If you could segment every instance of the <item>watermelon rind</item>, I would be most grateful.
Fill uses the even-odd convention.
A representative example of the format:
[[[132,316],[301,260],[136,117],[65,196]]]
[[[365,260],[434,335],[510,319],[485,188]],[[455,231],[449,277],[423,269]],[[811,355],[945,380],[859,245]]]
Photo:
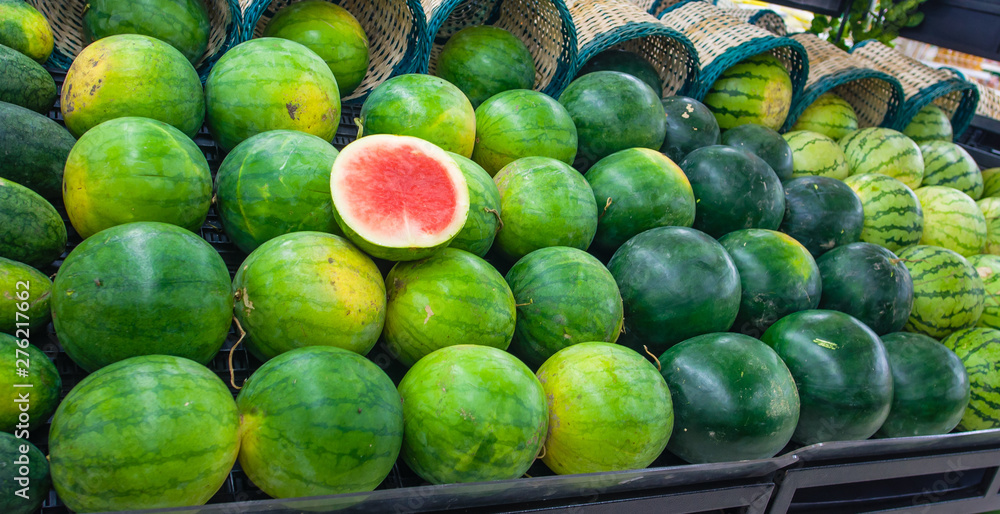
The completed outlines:
[[[448,246],[468,251],[480,257],[484,257],[493,245],[495,238],[501,227],[502,212],[500,195],[493,178],[479,165],[470,159],[452,152],[448,152],[462,172],[468,185],[470,202],[468,218],[462,229]]]

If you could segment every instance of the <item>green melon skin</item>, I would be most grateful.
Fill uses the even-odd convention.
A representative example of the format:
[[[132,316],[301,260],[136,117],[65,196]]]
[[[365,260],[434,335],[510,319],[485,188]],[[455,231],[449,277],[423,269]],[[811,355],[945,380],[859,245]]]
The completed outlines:
[[[5,149],[0,155],[0,177],[13,181],[32,190],[51,202],[61,199],[63,172],[68,155],[76,141],[66,129],[48,117],[19,106],[0,101],[0,126],[20,128],[16,130],[8,130],[0,131],[0,147]]]
[[[637,234],[649,229],[661,226],[676,226],[691,227],[694,223],[696,210],[694,194],[690,183],[678,165],[660,152],[643,148],[634,148],[619,151],[595,163],[584,175],[594,192],[595,199],[600,211],[596,235],[592,245],[593,252],[611,255],[626,241]]]
[[[502,209],[499,191],[492,177],[479,165],[470,159],[449,151],[449,154],[461,170],[466,180],[469,191],[469,212],[468,219],[462,229],[449,245],[449,247],[468,251],[480,257],[484,257],[493,245],[496,235],[500,228]]]
[[[457,86],[468,98],[475,109],[488,99],[507,90],[530,90],[534,84],[536,72],[533,58],[525,43],[506,30],[498,27],[484,25],[466,27],[452,35],[441,49],[436,62],[436,70],[434,74]]]
[[[423,357],[440,348],[460,344],[472,344],[488,346],[506,350],[509,346],[515,330],[515,298],[503,276],[483,259],[463,250],[447,248],[423,260],[396,263],[386,278],[387,303],[385,325],[382,335],[389,350],[403,365],[412,366]]]
[[[220,255],[202,238],[182,228],[160,222],[140,222],[119,225],[98,233],[74,248],[62,263],[53,285],[52,312],[53,323],[61,344],[69,357],[84,369],[91,372],[115,362],[139,355],[160,354],[181,356],[203,364],[209,362],[221,348],[232,321],[233,298],[228,270]]]
[[[962,418],[970,399],[970,382],[963,363],[954,352],[934,339],[922,334],[898,332],[881,336],[888,355],[893,378],[893,400],[888,418],[877,433],[876,437],[903,437],[944,434],[948,433],[958,425]]]
[[[87,238],[100,231],[120,224],[143,221],[155,221],[174,224],[193,232],[198,231],[204,223],[211,203],[212,193],[212,178],[205,156],[194,142],[174,127],[149,118],[123,117],[104,122],[85,133],[69,153],[64,173],[63,198],[70,222],[82,238]]]
[[[457,345],[443,348],[426,356],[409,370],[397,387],[403,402],[404,431],[402,450],[403,461],[424,480],[436,484],[514,479],[522,476],[541,452],[548,426],[548,411],[546,395],[539,381],[524,364],[503,350],[481,345]]]
[[[412,136],[426,140],[448,151],[471,158],[476,138],[476,112],[469,100],[459,88],[444,79],[430,75],[408,74],[390,78],[375,88],[363,104],[358,122],[359,136],[377,134],[388,134]]]
[[[272,130],[296,130],[317,136],[326,141],[332,141],[340,124],[341,102],[337,81],[323,59],[301,44],[281,38],[257,38],[240,44],[226,52],[215,64],[205,83],[205,95],[207,110],[206,120],[212,136],[222,149],[227,152],[243,141],[254,135]]]
[[[576,77],[599,71],[615,71],[631,75],[641,80],[648,85],[658,97],[663,97],[663,84],[656,67],[645,59],[630,51],[619,49],[610,49],[602,52],[589,59],[577,73]]]
[[[900,251],[898,255],[909,271],[914,286],[913,305],[905,327],[905,331],[920,333],[940,340],[955,331],[974,327],[984,311],[984,283],[973,266],[961,255],[945,248],[923,245],[914,245]]]
[[[917,144],[902,133],[886,128],[872,128],[859,129],[845,136],[838,142],[842,149],[850,170],[850,175],[877,173],[897,179],[912,189],[918,188],[922,181],[924,170],[923,159]]]
[[[986,234],[986,242],[982,252],[996,255],[1000,255],[1000,198],[994,197],[987,197],[976,202],[984,217],[987,229]]]
[[[251,137],[236,146],[222,162],[215,179],[216,209],[227,235],[242,251],[249,253],[268,240],[283,234],[301,231],[325,232],[339,235],[343,234],[335,220],[329,184],[330,170],[339,152],[330,143],[310,134],[288,130],[275,130],[261,133]]]
[[[386,310],[385,290],[381,275],[372,260],[343,238],[330,234],[315,232],[295,232],[273,238],[256,249],[241,265],[232,283],[235,316],[247,334],[247,348],[261,360],[268,360],[288,351],[307,346],[334,346],[365,355],[374,346],[383,328]]]
[[[981,171],[981,175],[983,179],[984,185],[983,193],[980,198],[996,197],[1000,195],[1000,168],[989,168]]]
[[[693,227],[717,238],[735,230],[749,228],[778,229],[785,211],[784,196],[779,178],[764,161],[755,155],[732,147],[719,145],[699,149],[691,152],[679,165],[691,183],[696,203],[696,214]]]
[[[32,6],[22,0],[2,0],[0,4],[0,44],[26,55],[39,63],[45,63],[54,49],[54,36],[50,25],[46,18]]]
[[[819,176],[828,177],[839,180],[845,180],[850,174],[850,168],[842,151],[837,142],[822,134],[808,131],[794,131],[783,135],[791,150],[794,170],[790,177]]]
[[[39,511],[43,503],[47,499],[51,486],[48,461],[44,453],[28,440],[6,433],[0,433],[0,474],[9,478],[0,485],[0,510],[9,514],[31,514]],[[30,481],[26,491],[22,491],[21,485],[12,478],[26,476],[19,473],[23,468],[27,471],[26,478]],[[23,498],[20,494],[26,494],[28,498]],[[28,464],[18,464],[19,460]]]
[[[801,243],[816,258],[834,248],[859,241],[863,230],[864,220],[863,206],[857,194],[848,186],[841,181],[832,178],[819,176],[806,176],[792,179],[783,183],[785,198],[785,214],[779,229]]]
[[[89,0],[83,15],[83,35],[85,44],[110,36],[120,34],[140,34],[155,38],[169,44],[181,52],[187,60],[194,64],[199,61],[206,51],[211,28],[209,15],[204,2],[197,0],[166,1],[162,0]]]
[[[772,129],[757,124],[745,124],[725,131],[721,137],[721,144],[738,148],[753,154],[765,161],[782,181],[793,176],[793,156],[791,148],[782,136]]]
[[[525,89],[518,89],[503,92],[491,97],[477,107],[475,115],[476,121],[476,139],[471,158],[492,176],[509,163],[524,157],[534,156],[549,157],[572,165],[577,155],[578,141],[577,129],[568,111],[558,102],[545,94]]]
[[[856,113],[852,105],[836,94],[827,92],[821,95],[803,111],[792,127],[790,131],[810,131],[822,134],[836,141],[858,129],[858,122]]]
[[[495,240],[495,247],[506,260],[513,262],[538,249],[553,246],[567,246],[585,250],[590,246],[596,234],[598,223],[598,209],[592,188],[580,173],[561,161],[545,157],[525,157],[506,166],[494,177],[501,199],[503,225]]]
[[[816,259],[822,279],[822,294],[819,308],[827,310],[835,310],[849,314],[868,326],[877,334],[881,335],[902,330],[908,319],[914,301],[914,284],[906,265],[892,252],[880,246],[869,243],[859,242],[835,248]]]
[[[172,125],[192,139],[202,126],[205,117],[206,101],[201,82],[195,69],[181,53],[167,43],[142,35],[124,34],[107,37],[90,45],[80,52],[67,72],[61,92],[60,107],[67,129],[77,138],[104,121],[127,116],[151,118]]]
[[[720,144],[720,128],[712,112],[702,103],[692,98],[681,96],[674,96],[662,99],[661,103],[664,109],[666,118],[666,135],[659,150],[676,163],[680,162],[692,151],[702,147]]]
[[[3,391],[3,402],[0,406],[0,431],[14,433],[44,424],[56,409],[59,403],[62,386],[61,377],[53,362],[34,343],[39,343],[47,340],[44,329],[35,329],[33,336],[29,329],[20,329],[14,336],[0,332],[0,365],[11,372],[0,374],[0,391]],[[23,415],[20,402],[21,394],[26,394],[28,398],[27,423],[19,416]],[[14,373],[18,369],[26,369],[28,373],[27,377],[20,377]]]
[[[968,256],[968,263],[975,268],[984,285],[984,306],[982,314],[978,320],[976,326],[988,328],[1000,329],[1000,256],[989,254]]]
[[[1000,427],[1000,413],[998,393],[1000,386],[1000,331],[989,328],[972,328],[954,332],[942,341],[943,345],[954,352],[964,364],[970,384],[970,400],[956,429],[964,431],[991,429]]]
[[[840,440],[862,440],[871,437],[881,426],[889,414],[893,395],[893,381],[888,358],[882,342],[872,330],[851,316],[835,311],[809,310],[795,313],[781,319],[764,333],[761,340],[776,351],[787,366],[795,380],[800,400],[800,416],[792,440],[803,445]]]
[[[0,257],[0,332],[14,334],[17,329],[37,329],[40,335],[44,333],[45,327],[51,318],[50,304],[52,289],[52,281],[45,275],[34,268],[22,263]]]
[[[646,468],[662,453],[673,431],[674,413],[671,403],[671,391],[655,367],[639,353],[619,345],[601,342],[585,342],[562,349],[546,361],[537,372],[548,402],[549,419],[543,461],[556,474],[593,473]]]
[[[914,191],[923,209],[924,223],[920,244],[944,247],[965,256],[981,253],[987,242],[987,226],[985,216],[973,199],[961,191],[946,186],[924,186]]]
[[[403,405],[392,381],[377,365],[358,354],[337,348],[320,346],[295,349],[265,363],[247,380],[236,399],[241,426],[239,463],[252,482],[273,498],[287,498],[371,491],[390,473],[400,451],[403,435]]]
[[[624,306],[624,331],[618,342],[639,351],[647,350],[656,356],[680,341],[705,333],[729,331],[740,308],[741,287],[739,274],[733,260],[722,245],[703,232],[683,227],[659,227],[639,234],[622,245],[611,258],[607,266],[618,285]]]
[[[505,278],[511,289],[517,308],[516,325],[509,350],[532,368],[536,369],[555,353],[568,346],[586,342],[616,342],[623,327],[623,302],[615,279],[603,264],[590,254],[574,248],[562,247],[550,247],[534,251],[518,261],[508,272]]]
[[[42,114],[47,114],[52,108],[57,97],[55,83],[51,75],[36,62],[27,56],[6,46],[0,45],[0,69],[4,69],[4,73],[0,80],[0,101],[6,102],[21,106]]]
[[[20,262],[36,268],[43,268],[49,265],[61,255],[65,249],[67,241],[67,231],[60,215],[50,203],[33,191],[12,181],[0,178],[0,203],[3,207],[0,211],[0,257]]]
[[[765,53],[750,57],[731,67],[721,74],[706,94],[703,101],[706,106],[713,111],[720,127],[723,131],[751,123],[765,126],[773,130],[779,130],[786,118],[791,107],[792,93],[791,79],[784,65],[772,55]]]
[[[926,141],[919,146],[924,160],[924,174],[922,186],[944,186],[953,188],[963,192],[975,200],[979,199],[983,192],[983,179],[975,160],[965,149],[954,143],[942,141]]]
[[[73,388],[60,405],[53,418],[49,436],[50,468],[55,490],[67,507],[78,512],[131,510],[201,505],[207,502],[225,482],[236,460],[240,444],[239,416],[230,391],[220,378],[203,366],[184,358],[162,355],[145,355],[121,361],[91,374]]]
[[[793,376],[775,351],[757,339],[742,334],[714,333],[695,337],[675,345],[659,357],[661,372],[669,388],[674,410],[675,428],[667,447],[670,452],[690,463],[721,462],[772,458],[791,440],[799,418],[799,398]]]
[[[666,119],[660,96],[644,82],[634,76],[614,71],[598,71],[580,77],[571,82],[560,96],[559,101],[569,113],[578,130],[579,144],[577,158],[579,169],[585,170],[598,160],[623,149],[639,147],[658,149],[663,145],[666,129]]]
[[[888,176],[879,174],[863,174],[847,177],[844,181],[858,196],[863,206],[864,222],[860,238],[861,241],[878,245],[895,252],[919,242],[924,231],[924,216],[920,201],[910,188],[898,180]]]
[[[931,103],[926,105],[913,117],[908,125],[904,128],[903,133],[919,144],[931,141],[941,141],[952,142],[954,135],[949,116],[939,107]]]

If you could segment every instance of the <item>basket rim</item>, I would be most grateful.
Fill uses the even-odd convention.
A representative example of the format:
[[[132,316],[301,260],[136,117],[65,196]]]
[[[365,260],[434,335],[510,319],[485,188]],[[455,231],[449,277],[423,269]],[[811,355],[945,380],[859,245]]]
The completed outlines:
[[[883,127],[890,127],[896,120],[903,102],[903,88],[900,82],[894,77],[884,72],[862,67],[843,69],[821,78],[814,84],[806,88],[798,99],[794,101],[782,129],[782,132],[788,131],[794,124],[804,111],[808,107],[821,95],[837,87],[857,80],[868,79],[874,79],[881,80],[889,84],[892,91],[892,96],[889,101],[887,110],[878,126]]]
[[[793,52],[800,56],[802,64],[801,68],[788,70],[792,84],[792,103],[794,104],[803,92],[808,77],[809,69],[808,55],[802,44],[790,38],[771,34],[750,40],[728,49],[717,57],[713,62],[703,68],[700,73],[699,83],[692,91],[692,97],[701,101],[718,78],[722,74],[731,67],[748,58],[782,47],[787,47]]]

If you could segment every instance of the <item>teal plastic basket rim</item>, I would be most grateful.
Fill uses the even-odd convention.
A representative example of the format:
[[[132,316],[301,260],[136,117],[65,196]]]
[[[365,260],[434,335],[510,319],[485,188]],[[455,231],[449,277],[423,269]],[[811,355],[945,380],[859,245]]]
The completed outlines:
[[[758,9],[757,12],[748,19],[748,23],[755,25],[758,20],[762,17],[771,14],[780,17],[778,13],[772,10],[768,9]]]
[[[803,91],[808,76],[809,68],[807,53],[803,45],[795,40],[785,37],[772,35],[762,37],[748,41],[727,50],[716,58],[713,62],[702,69],[699,82],[696,89],[692,93],[692,97],[701,101],[718,78],[722,74],[731,67],[748,58],[782,47],[787,47],[793,52],[800,56],[802,64],[801,68],[797,70],[788,70],[792,84],[792,105],[796,102]]]
[[[863,79],[877,79],[888,83],[893,91],[892,97],[889,101],[886,112],[878,126],[883,127],[890,127],[895,121],[903,102],[903,88],[901,84],[895,77],[881,71],[858,67],[860,68],[845,69],[824,77],[811,86],[807,87],[798,99],[794,101],[781,131],[788,131],[805,109],[811,105],[819,96],[837,87],[850,82]]]

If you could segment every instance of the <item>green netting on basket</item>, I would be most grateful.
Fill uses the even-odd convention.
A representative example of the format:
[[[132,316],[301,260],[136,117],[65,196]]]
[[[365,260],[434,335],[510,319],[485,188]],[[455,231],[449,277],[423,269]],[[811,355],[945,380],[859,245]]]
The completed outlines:
[[[47,18],[52,29],[54,37],[54,49],[46,65],[64,70],[69,68],[75,58],[85,46],[83,31],[83,17],[88,4],[88,0],[28,0],[26,1]],[[210,24],[209,38],[205,54],[194,65],[202,80],[205,80],[211,68],[226,50],[243,41],[240,28],[241,16],[241,8],[236,0],[203,0],[209,14]]]
[[[424,73],[434,73],[441,48],[450,36],[462,28],[481,25],[492,25],[509,31],[526,45],[534,60],[536,71],[534,89],[557,97],[572,77],[570,70],[577,56],[577,34],[564,0],[423,0],[422,5],[427,17],[425,38],[430,45],[429,51],[418,64],[416,71]]]
[[[901,130],[906,127],[917,112],[929,103],[934,103],[940,107],[949,115],[955,137],[960,136],[969,125],[976,111],[979,100],[979,89],[954,71],[943,69],[937,69],[902,54],[876,40],[867,40],[856,44],[851,50],[852,55],[863,60],[871,66],[898,79],[903,88],[904,99],[897,116],[891,128]]]
[[[361,83],[353,92],[342,99],[345,103],[361,103],[375,87],[393,76],[419,71],[419,63],[425,61],[430,45],[426,38],[426,20],[421,3],[417,0],[332,0],[349,12],[358,20],[368,37],[370,61],[367,73]],[[244,15],[243,29],[247,38],[261,36],[266,25],[279,9],[301,0],[253,0]]]
[[[795,123],[804,110],[810,106],[819,96],[827,92],[833,92],[851,104],[857,116],[859,127],[890,126],[895,122],[904,97],[903,88],[899,81],[890,75],[874,68],[832,44],[810,33],[799,33],[789,36],[803,45],[807,52],[810,65],[807,83],[802,95],[793,103],[783,128],[786,132]]]
[[[697,53],[694,46],[683,34],[667,26],[634,4],[625,0],[596,0],[576,3],[569,9],[578,33],[579,50],[576,61],[571,70],[570,77],[575,77],[576,73],[594,56],[609,49],[619,49],[629,51],[650,62],[658,72],[663,85],[663,97],[686,93],[697,84],[699,65]]]

